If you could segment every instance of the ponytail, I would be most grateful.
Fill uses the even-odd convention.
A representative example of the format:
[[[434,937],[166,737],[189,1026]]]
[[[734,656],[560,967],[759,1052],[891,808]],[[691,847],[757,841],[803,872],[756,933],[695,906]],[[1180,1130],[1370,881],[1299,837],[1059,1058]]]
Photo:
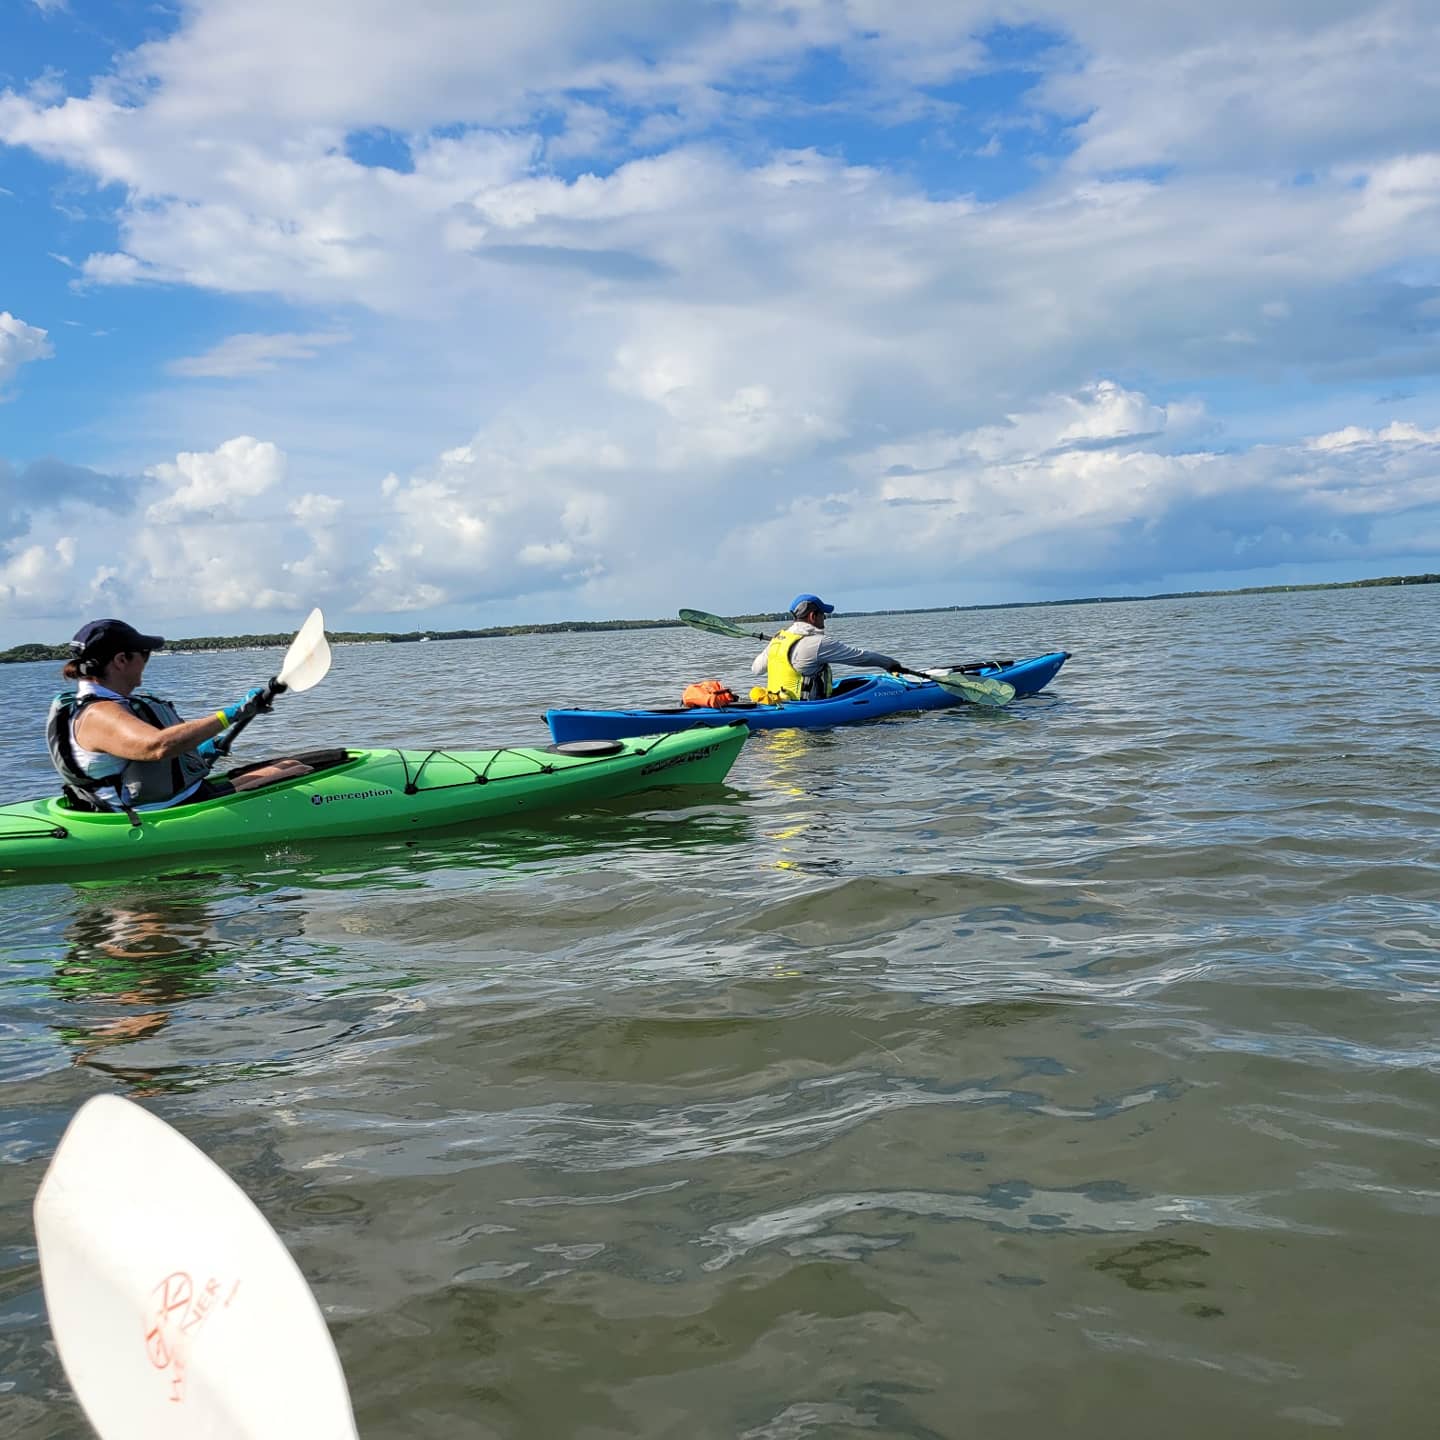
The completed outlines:
[[[62,670],[62,677],[68,680],[77,680],[83,678],[93,679],[102,674],[114,656],[103,659],[92,656],[79,655],[66,663]]]

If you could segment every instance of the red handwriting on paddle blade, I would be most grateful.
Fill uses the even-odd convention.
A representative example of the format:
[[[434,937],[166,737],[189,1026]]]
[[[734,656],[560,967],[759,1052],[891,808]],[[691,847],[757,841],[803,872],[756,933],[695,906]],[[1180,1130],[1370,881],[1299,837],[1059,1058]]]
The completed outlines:
[[[163,1370],[171,1364],[175,1354],[174,1333],[193,1296],[193,1281],[188,1273],[179,1270],[165,1277],[153,1290],[146,1315],[145,1345],[152,1365]]]
[[[167,1374],[170,1403],[183,1403],[189,1349],[212,1311],[229,1305],[239,1288],[239,1279],[226,1283],[211,1275],[198,1291],[190,1273],[175,1270],[153,1288],[145,1318],[144,1341],[147,1355],[153,1367]]]

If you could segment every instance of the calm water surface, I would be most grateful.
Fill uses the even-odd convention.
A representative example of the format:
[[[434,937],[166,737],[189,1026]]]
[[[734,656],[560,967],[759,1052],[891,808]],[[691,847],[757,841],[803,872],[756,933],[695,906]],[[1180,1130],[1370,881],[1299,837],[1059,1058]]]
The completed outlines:
[[[1440,666],[1430,645],[1440,588],[1423,587],[843,620],[833,630],[921,665],[1066,647],[1076,654],[1050,691],[997,713],[968,708],[819,734],[782,732],[751,739],[724,789],[652,794],[606,812],[415,842],[292,847],[152,878],[0,888],[0,1436],[47,1440],[86,1435],[48,1340],[28,1210],[46,1162],[76,1105],[106,1090],[140,1098],[229,1169],[290,1245],[330,1318],[365,1440],[477,1437],[1141,1437],[1434,1434],[1440,1399],[1434,1364],[1440,1272],[1440,869],[1435,826]],[[303,743],[543,744],[539,712],[551,703],[674,703],[684,682],[713,674],[747,684],[748,646],[677,630],[337,649],[330,679],[249,731],[247,759]],[[52,788],[40,733],[55,666],[3,667],[5,799]],[[148,679],[190,714],[230,699],[274,670],[275,652],[156,658]]]

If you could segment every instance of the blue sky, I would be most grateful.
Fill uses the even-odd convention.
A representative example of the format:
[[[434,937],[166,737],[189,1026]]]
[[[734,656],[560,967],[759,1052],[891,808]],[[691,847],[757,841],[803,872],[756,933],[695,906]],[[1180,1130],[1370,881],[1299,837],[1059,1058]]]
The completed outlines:
[[[956,0],[944,6],[857,0],[637,0],[413,1],[291,0],[13,0],[0,24],[0,643],[64,636],[96,612],[181,634],[283,628],[320,603],[335,626],[402,628],[775,608],[801,587],[859,609],[1349,578],[1440,569],[1440,28],[1427,4],[1305,0],[1158,7],[1145,0]]]

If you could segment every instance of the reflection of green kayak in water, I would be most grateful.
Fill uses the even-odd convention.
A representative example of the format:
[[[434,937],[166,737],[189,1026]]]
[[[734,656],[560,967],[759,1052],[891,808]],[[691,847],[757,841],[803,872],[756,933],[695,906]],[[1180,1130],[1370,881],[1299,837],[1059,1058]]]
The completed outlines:
[[[213,946],[204,907],[179,907],[142,899],[127,905],[88,904],[76,913],[69,927],[67,953],[55,966],[50,986],[66,1003],[65,1022],[54,1026],[56,1036],[73,1051],[72,1061],[150,1088],[157,1084],[157,1071],[126,1065],[118,1048],[154,1036],[168,1025],[172,1009],[217,990],[227,956]]]
[[[177,905],[141,894],[118,903],[87,895],[66,926],[66,944],[53,969],[50,984],[54,992],[68,1001],[118,999],[127,1003],[171,1004],[213,990],[229,957],[224,946],[217,944],[204,904]]]
[[[57,798],[0,806],[0,875],[18,879],[18,872],[96,873],[116,864],[199,857],[208,852],[326,838],[405,834],[433,828],[506,822],[536,812],[587,808],[642,791],[681,785],[718,784],[727,774],[749,732],[740,725],[715,730],[579,747],[513,748],[480,751],[352,750],[341,763],[267,787],[166,809],[139,812],[137,826],[125,814],[79,812]]]

